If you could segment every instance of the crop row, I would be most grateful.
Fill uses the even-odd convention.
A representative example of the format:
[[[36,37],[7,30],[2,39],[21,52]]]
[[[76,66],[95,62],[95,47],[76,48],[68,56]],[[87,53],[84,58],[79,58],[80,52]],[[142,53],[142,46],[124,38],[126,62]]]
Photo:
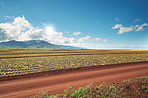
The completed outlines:
[[[148,54],[109,54],[107,55],[78,55],[64,56],[60,56],[42,57],[36,57],[24,58],[20,58],[2,59],[0,61],[0,77],[5,76],[17,75],[24,74],[32,73],[36,72],[58,69],[73,68],[85,66],[99,65],[112,64],[122,63],[131,62],[148,61]]]
[[[45,51],[41,50],[34,50],[36,51],[30,50],[13,50],[13,52],[11,51],[5,53],[1,52],[0,53],[0,59],[5,58],[5,59],[7,58],[11,58],[9,57],[14,58],[12,57],[16,58],[31,57],[40,56],[44,57],[42,56],[53,56],[57,55],[55,56],[64,55],[97,55],[108,54],[106,55],[111,54],[148,54],[148,51],[129,51],[125,50],[111,51],[105,51],[101,50],[103,51],[91,50],[82,50],[84,51],[80,50],[74,50],[76,51],[72,50],[67,50],[63,51],[59,50],[60,51],[56,50],[58,51],[54,50],[55,51],[51,50],[46,51],[44,50]]]

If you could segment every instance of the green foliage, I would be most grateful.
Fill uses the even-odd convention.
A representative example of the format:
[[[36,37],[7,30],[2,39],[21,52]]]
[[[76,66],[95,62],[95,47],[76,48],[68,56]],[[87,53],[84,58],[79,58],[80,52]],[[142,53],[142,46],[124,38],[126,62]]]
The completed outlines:
[[[127,80],[123,80],[123,82],[127,82]]]
[[[71,91],[70,93],[70,90],[68,86],[67,90],[64,90],[65,93],[64,94],[65,97],[70,95]]]
[[[148,79],[148,77],[139,77],[142,79]]]
[[[72,92],[71,97],[76,98],[82,97],[83,93],[84,93],[81,89],[80,87],[79,90]]]
[[[37,98],[64,98],[62,97],[67,98],[132,98],[130,97],[134,98],[138,98],[136,97],[140,96],[140,98],[146,98],[147,94],[148,94],[148,90],[147,83],[148,79],[146,78],[142,78],[138,77],[133,80],[131,79],[129,79],[126,81],[131,80],[128,82],[123,82],[123,81],[119,83],[116,84],[114,83],[110,85],[106,85],[104,82],[102,83],[98,86],[96,86],[90,85],[85,88],[81,88],[81,87],[77,90],[73,89],[75,88],[69,87],[65,90],[63,91],[66,93],[62,94],[58,94],[55,96],[50,96],[50,94],[44,93],[43,93],[38,97],[34,97]],[[141,85],[141,78],[144,82],[145,83]],[[132,87],[131,89],[129,88]]]
[[[146,87],[142,85],[141,89],[142,87],[142,89],[146,89]]]
[[[125,92],[124,91],[123,96],[126,96],[128,94]]]
[[[93,66],[91,65],[99,66],[97,65],[102,66],[106,64],[113,64],[122,63],[131,62],[148,61],[148,51],[104,51],[100,51],[80,50],[52,50],[26,49],[8,49],[8,51],[4,49],[6,51],[0,51],[0,59],[0,77],[7,76],[12,76],[16,75],[33,73],[37,72],[53,70],[60,69],[70,68],[74,68],[86,66]],[[143,78],[148,78],[146,77],[140,77]],[[129,82],[130,80],[126,81]]]

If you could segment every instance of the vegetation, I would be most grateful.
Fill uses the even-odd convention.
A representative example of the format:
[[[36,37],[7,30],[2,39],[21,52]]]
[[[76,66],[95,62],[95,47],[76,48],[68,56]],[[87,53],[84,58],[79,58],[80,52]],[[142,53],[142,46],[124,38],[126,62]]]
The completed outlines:
[[[104,82],[100,85],[98,86],[90,85],[84,88],[81,88],[81,87],[77,90],[76,90],[71,87],[67,88],[68,89],[63,91],[66,92],[62,94],[52,95],[48,94],[48,92],[43,92],[37,95],[31,97],[34,98],[64,98],[62,97],[67,98],[138,98],[136,97],[141,98],[147,98],[148,94],[148,77],[146,76],[142,77],[136,77],[135,79],[131,79],[125,80],[119,83],[114,83],[110,85],[106,85]]]
[[[3,49],[1,49],[0,52],[0,77],[9,76],[19,75],[24,74],[39,72],[44,71],[54,70],[58,69],[73,68],[87,66],[91,66],[93,65],[98,66],[108,64],[115,64],[122,63],[133,62],[148,61],[148,51],[140,51],[120,50],[103,51],[91,50],[57,50],[37,49],[10,49],[3,51]]]
[[[0,52],[4,52],[12,50],[15,50],[17,48],[0,48]]]

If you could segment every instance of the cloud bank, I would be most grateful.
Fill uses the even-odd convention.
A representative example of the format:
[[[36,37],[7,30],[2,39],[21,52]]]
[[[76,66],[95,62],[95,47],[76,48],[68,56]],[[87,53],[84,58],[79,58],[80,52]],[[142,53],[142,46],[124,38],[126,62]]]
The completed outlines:
[[[75,38],[70,38],[64,37],[62,32],[56,32],[52,26],[46,26],[45,29],[41,29],[37,27],[36,28],[31,25],[32,24],[28,22],[24,16],[20,17],[13,18],[15,19],[11,22],[1,23],[0,26],[1,31],[0,33],[4,36],[0,36],[0,40],[2,41],[15,40],[19,41],[36,40],[43,40],[47,41],[51,43],[58,44],[62,44],[74,42]]]
[[[145,23],[141,25],[137,25],[133,26],[134,25],[127,27],[123,27],[122,24],[117,24],[113,27],[111,28],[114,29],[119,29],[119,32],[116,34],[122,34],[127,32],[134,31],[139,32],[140,31],[144,31],[144,27],[147,26],[148,26],[148,24],[146,23]]]
[[[14,20],[12,22],[0,23],[0,40],[1,42],[4,41],[14,40],[19,41],[37,40],[42,40],[46,41],[50,43],[56,44],[73,45],[79,45],[81,43],[88,41],[100,41],[105,42],[106,40],[107,39],[95,38],[91,38],[90,36],[82,37],[78,39],[77,39],[73,37],[65,37],[63,34],[63,32],[57,32],[54,28],[53,26],[44,24],[44,28],[34,27],[32,25],[24,16],[20,17],[13,17],[7,16],[3,18],[9,18]],[[73,35],[77,36],[81,34],[81,32],[74,32]]]

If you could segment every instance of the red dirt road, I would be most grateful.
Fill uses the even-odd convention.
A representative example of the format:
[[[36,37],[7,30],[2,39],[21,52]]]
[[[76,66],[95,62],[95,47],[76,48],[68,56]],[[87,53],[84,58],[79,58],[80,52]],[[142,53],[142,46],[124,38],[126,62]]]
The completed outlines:
[[[107,83],[119,82],[125,79],[132,78],[140,76],[148,75],[148,63],[138,63],[134,64],[127,64],[124,66],[120,66],[120,63],[118,67],[111,67],[110,65],[110,68],[98,69],[75,72],[62,73],[60,74],[43,76],[31,78],[18,79],[16,80],[0,81],[0,98],[24,98],[37,94],[42,91],[46,91],[50,93],[50,94],[54,94],[63,93],[66,88],[70,86],[76,88],[85,86],[91,83],[98,85],[104,81]]]

